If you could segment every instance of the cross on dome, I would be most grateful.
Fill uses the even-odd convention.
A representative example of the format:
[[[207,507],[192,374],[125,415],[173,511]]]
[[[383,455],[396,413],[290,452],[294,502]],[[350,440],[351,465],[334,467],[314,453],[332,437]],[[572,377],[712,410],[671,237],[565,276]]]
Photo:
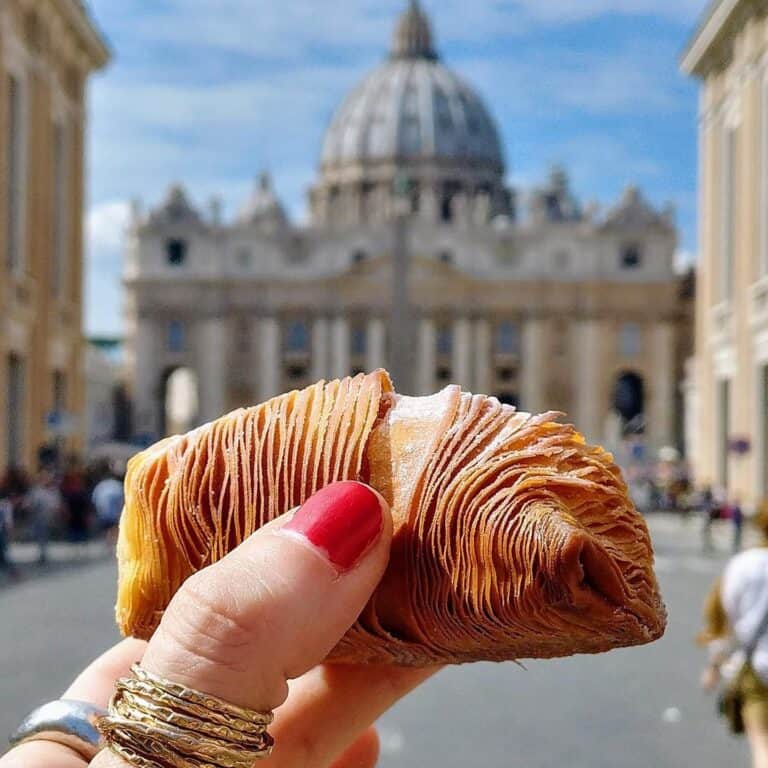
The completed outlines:
[[[432,33],[430,21],[420,4],[419,0],[409,0],[408,7],[398,21],[393,39],[392,58],[401,59],[425,59],[434,60],[438,58],[433,43]]]

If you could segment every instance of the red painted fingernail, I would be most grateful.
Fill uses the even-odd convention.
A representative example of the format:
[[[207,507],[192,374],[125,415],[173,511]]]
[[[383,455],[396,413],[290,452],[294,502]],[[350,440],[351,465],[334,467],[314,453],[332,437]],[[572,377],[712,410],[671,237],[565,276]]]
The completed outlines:
[[[378,496],[366,485],[350,480],[332,484],[315,493],[299,508],[290,522],[283,529],[302,535],[325,554],[339,570],[346,571],[354,567],[380,534],[383,521],[381,504]]]

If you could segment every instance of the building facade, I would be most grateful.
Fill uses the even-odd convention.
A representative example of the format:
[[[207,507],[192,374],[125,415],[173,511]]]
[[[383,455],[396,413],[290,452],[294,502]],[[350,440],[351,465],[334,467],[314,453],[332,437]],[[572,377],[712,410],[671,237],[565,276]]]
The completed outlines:
[[[34,468],[38,449],[53,438],[71,432],[68,447],[78,448],[78,426],[83,413],[82,346],[82,287],[85,94],[89,74],[107,63],[108,51],[79,0],[4,0],[0,7],[0,239],[0,468],[10,463]]]
[[[697,481],[727,490],[729,497],[754,503],[768,495],[768,2],[722,0],[713,4],[684,55],[682,69],[701,80],[699,116],[699,240],[700,244],[695,325],[696,353],[692,375],[695,419],[691,436],[692,454]]]
[[[223,222],[216,205],[204,213],[193,205],[183,187],[173,186],[161,204],[144,214],[137,204],[129,236],[125,279],[128,296],[127,327],[137,430],[149,438],[216,417],[226,411],[320,379],[388,366],[400,391],[427,394],[453,381],[529,410],[562,409],[590,438],[618,441],[625,431],[644,432],[650,446],[676,444],[680,428],[675,415],[685,350],[686,301],[681,299],[681,281],[672,268],[677,238],[671,210],[655,211],[633,187],[608,212],[581,205],[560,168],[522,204],[504,181],[505,162],[495,122],[478,94],[442,62],[433,43],[429,20],[415,1],[398,20],[390,55],[349,94],[335,114],[323,142],[318,174],[309,194],[310,223],[297,227],[289,219],[267,176],[262,176],[235,220]],[[179,414],[179,399],[191,405]]]

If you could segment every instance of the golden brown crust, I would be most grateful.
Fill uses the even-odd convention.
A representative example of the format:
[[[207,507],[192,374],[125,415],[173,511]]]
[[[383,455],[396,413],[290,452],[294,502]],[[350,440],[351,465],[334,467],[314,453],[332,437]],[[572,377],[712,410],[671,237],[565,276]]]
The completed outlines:
[[[334,480],[357,479],[371,483],[391,503],[395,530],[389,568],[361,617],[328,658],[344,662],[385,662],[412,665],[570,655],[648,642],[663,634],[665,615],[652,569],[652,549],[646,526],[631,503],[618,470],[604,450],[587,446],[574,428],[554,422],[553,414],[534,416],[518,412],[492,398],[467,394],[452,386],[429,398],[396,397],[386,372],[380,371],[283,395],[252,409],[238,411],[183,437],[167,439],[132,460],[126,480],[127,495],[119,545],[120,579],[117,613],[122,632],[143,637],[150,635],[174,592],[188,575],[221,557],[253,531]]]

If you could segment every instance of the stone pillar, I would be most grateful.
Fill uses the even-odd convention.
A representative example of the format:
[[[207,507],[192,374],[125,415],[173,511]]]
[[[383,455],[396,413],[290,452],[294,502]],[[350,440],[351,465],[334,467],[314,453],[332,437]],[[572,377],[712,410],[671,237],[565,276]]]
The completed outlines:
[[[546,409],[546,378],[547,357],[545,325],[544,319],[536,317],[530,317],[524,320],[522,331],[521,390],[521,409],[528,412],[536,413]]]
[[[197,362],[199,411],[197,422],[207,423],[223,415],[227,408],[227,375],[228,371],[227,356],[228,335],[225,321],[219,317],[209,317],[200,321],[197,328],[196,341],[197,347],[195,357]]]
[[[483,394],[494,394],[490,391],[492,384],[492,330],[490,321],[484,318],[480,318],[475,321],[474,328],[474,379],[473,386],[475,392]]]
[[[328,319],[323,316],[319,316],[314,319],[312,327],[312,342],[311,351],[312,355],[311,368],[311,377],[312,382],[330,378],[329,353],[329,326]]]
[[[657,448],[667,445],[674,445],[675,372],[674,330],[672,324],[667,322],[653,324],[651,339],[652,363],[650,387],[650,402],[646,404],[646,417],[648,421],[648,431],[653,445]]]
[[[424,395],[433,393],[435,389],[436,345],[436,328],[434,320],[428,317],[423,317],[420,321],[419,327],[418,350],[418,378],[417,383],[418,393]]]
[[[331,376],[334,378],[342,378],[349,375],[351,366],[350,357],[350,331],[348,318],[344,316],[338,316],[332,320],[331,329]]]
[[[465,317],[459,317],[454,321],[453,330],[452,369],[452,379],[464,389],[469,391],[473,388],[472,375],[472,328],[470,320]]]
[[[281,371],[282,363],[280,353],[280,325],[278,320],[274,315],[261,318],[258,322],[259,362],[259,391],[261,400],[266,400],[280,393],[282,376]]]
[[[139,318],[136,330],[134,351],[135,359],[135,375],[134,384],[135,416],[134,431],[153,440],[160,439],[161,411],[164,407],[161,376],[158,364],[157,345],[162,334],[151,319]]]
[[[607,414],[607,405],[602,399],[604,370],[601,364],[601,322],[591,318],[578,321],[575,326],[576,342],[573,349],[577,349],[575,378],[576,388],[574,424],[590,441],[602,441],[602,427],[604,418]]]
[[[369,372],[381,367],[386,367],[386,326],[384,320],[379,317],[372,317],[368,319],[367,328],[366,353],[366,370]]]

